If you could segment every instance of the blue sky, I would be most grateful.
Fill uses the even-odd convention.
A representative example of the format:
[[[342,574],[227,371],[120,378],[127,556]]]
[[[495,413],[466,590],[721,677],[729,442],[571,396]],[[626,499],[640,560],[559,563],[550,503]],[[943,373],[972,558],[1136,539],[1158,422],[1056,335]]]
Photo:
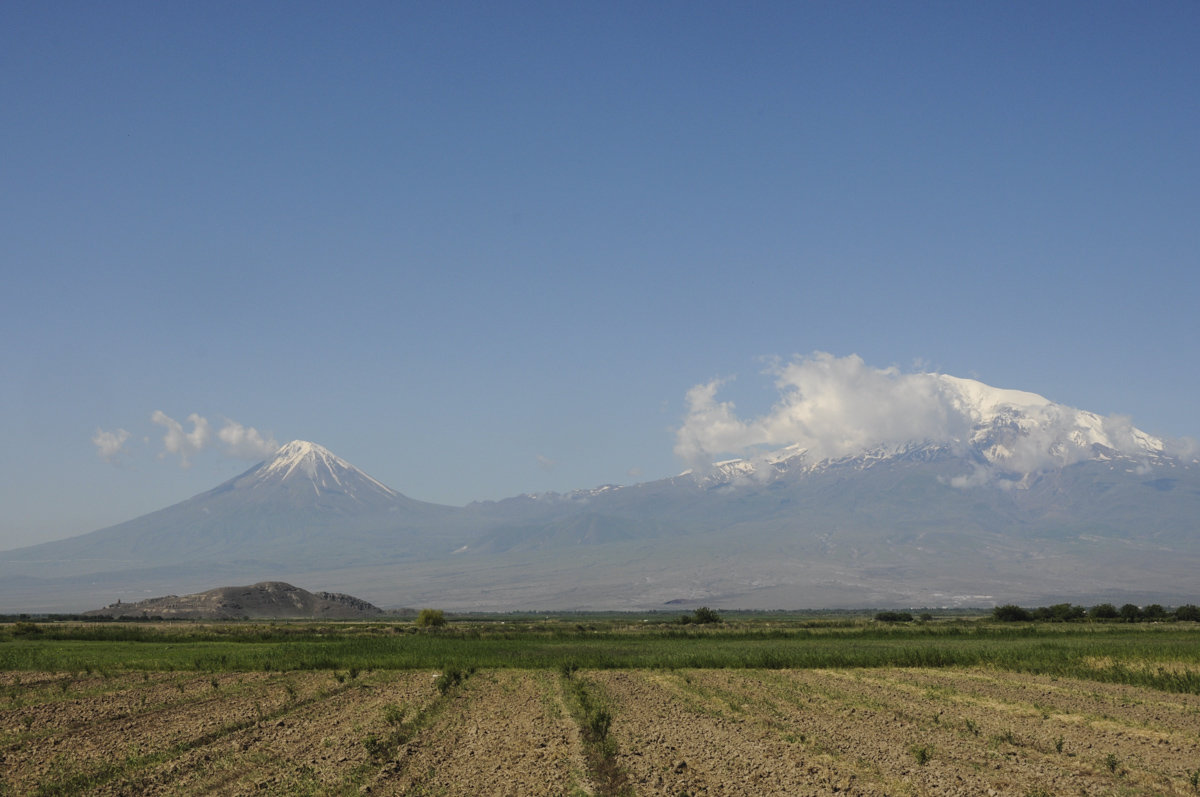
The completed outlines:
[[[765,359],[820,351],[906,371],[929,369],[1035,392],[1079,408],[1126,415],[1150,433],[1198,438],[1200,263],[1200,6],[1194,3],[132,3],[13,2],[0,4],[0,232],[3,279],[0,302],[0,549],[86,532],[183,500],[251,466],[215,442],[218,429],[254,428],[262,438],[315,440],[412,498],[451,503],[662,477],[683,468],[672,449],[691,387],[723,377],[722,397],[752,415],[778,399]],[[209,421],[214,441],[188,458],[163,454],[167,426],[151,421],[156,411],[182,423],[193,412]],[[93,436],[123,428],[129,436],[111,463],[99,456]]]

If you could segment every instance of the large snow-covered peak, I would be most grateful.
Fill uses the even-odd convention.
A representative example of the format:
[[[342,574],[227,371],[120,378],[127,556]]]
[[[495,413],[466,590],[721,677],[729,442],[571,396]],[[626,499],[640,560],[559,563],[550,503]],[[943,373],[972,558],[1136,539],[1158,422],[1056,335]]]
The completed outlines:
[[[1047,467],[1063,466],[1087,459],[1108,458],[1115,456],[1138,459],[1161,457],[1165,450],[1165,442],[1134,427],[1127,418],[1102,415],[1053,402],[1035,393],[995,388],[977,381],[937,374],[944,389],[970,426],[965,442],[976,449],[988,462],[1022,472],[1030,472]]]
[[[961,457],[1005,481],[1086,461],[1125,461],[1129,467],[1144,467],[1167,458],[1167,443],[1134,427],[1127,417],[1102,415],[1061,404],[1033,392],[992,387],[980,381],[935,373],[900,374],[893,371],[860,371],[845,379],[795,380],[769,415],[744,421],[732,414],[732,404],[693,403],[693,414],[684,430],[691,440],[741,443],[748,455],[720,461],[696,476],[704,483],[721,484],[751,479],[762,481],[838,465],[870,466],[921,452],[940,452]]]
[[[318,444],[302,440],[293,440],[280,448],[273,457],[260,465],[253,473],[255,483],[277,482],[284,483],[296,480],[304,480],[311,483],[314,491],[319,495],[324,489],[355,495],[361,488],[393,497],[399,494]]]
[[[1035,412],[1053,404],[1050,400],[1038,394],[1031,392],[993,387],[977,380],[956,377],[944,374],[930,374],[954,400],[960,408],[978,422],[987,423],[1005,412]]]

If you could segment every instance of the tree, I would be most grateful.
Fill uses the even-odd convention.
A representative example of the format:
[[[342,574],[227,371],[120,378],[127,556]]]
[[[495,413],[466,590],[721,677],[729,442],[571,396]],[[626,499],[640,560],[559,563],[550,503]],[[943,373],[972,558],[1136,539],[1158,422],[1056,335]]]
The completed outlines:
[[[1143,618],[1148,621],[1161,621],[1167,619],[1168,615],[1164,607],[1159,604],[1149,604],[1143,610]]]
[[[703,606],[694,610],[693,617],[693,622],[700,624],[718,623],[721,622],[721,618],[715,610]]]
[[[1118,610],[1123,621],[1128,622],[1139,622],[1142,618],[1142,614],[1141,610],[1138,606],[1131,604],[1125,604]]]
[[[1176,608],[1174,614],[1176,620],[1183,621],[1191,621],[1200,622],[1200,607],[1192,604],[1186,604]]]
[[[1030,612],[1019,606],[1010,604],[1008,605],[1000,606],[993,608],[993,618],[998,621],[1005,622],[1027,622],[1033,619]]]
[[[446,619],[443,610],[426,608],[420,611],[415,622],[418,627],[439,627],[445,625]]]
[[[1116,607],[1110,603],[1104,603],[1092,607],[1089,612],[1090,618],[1101,620],[1109,620],[1116,619],[1120,616]]]

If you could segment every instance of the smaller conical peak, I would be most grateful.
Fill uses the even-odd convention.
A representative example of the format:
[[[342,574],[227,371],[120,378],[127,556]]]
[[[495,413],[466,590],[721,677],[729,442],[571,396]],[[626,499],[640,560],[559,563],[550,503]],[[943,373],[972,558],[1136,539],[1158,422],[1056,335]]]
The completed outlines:
[[[317,444],[303,440],[294,440],[279,448],[271,459],[288,459],[296,457],[303,457],[308,455],[319,456],[334,456],[329,450]]]
[[[318,444],[302,440],[293,440],[280,448],[271,459],[263,463],[257,473],[259,479],[275,479],[285,481],[294,476],[304,476],[313,483],[315,490],[339,488],[353,490],[350,481],[362,480],[388,495],[397,495],[392,490]]]

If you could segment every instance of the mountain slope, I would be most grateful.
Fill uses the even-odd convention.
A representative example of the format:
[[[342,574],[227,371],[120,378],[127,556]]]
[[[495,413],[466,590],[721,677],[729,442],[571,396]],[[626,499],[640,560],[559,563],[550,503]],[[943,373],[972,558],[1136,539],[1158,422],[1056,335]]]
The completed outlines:
[[[282,447],[275,456],[213,489],[175,505],[117,525],[76,537],[0,554],[0,577],[26,583],[23,593],[39,590],[73,590],[72,583],[84,578],[101,588],[127,594],[125,584],[137,594],[152,591],[168,592],[196,588],[215,579],[235,581],[308,569],[315,563],[353,564],[424,556],[448,546],[428,531],[453,509],[405,497],[315,444],[297,440]]]
[[[63,610],[198,588],[205,584],[286,578],[364,596],[381,605],[433,605],[448,608],[654,608],[690,601],[749,607],[936,605],[1074,601],[1195,602],[1200,592],[1200,463],[1181,446],[1148,435],[1122,420],[1059,405],[1031,393],[998,389],[970,380],[927,374],[918,391],[934,403],[911,428],[892,422],[809,435],[823,445],[787,444],[652,482],[445,507],[408,499],[311,442],[291,442],[270,459],[204,494],[143,517],[77,538],[0,554],[0,608]]]

